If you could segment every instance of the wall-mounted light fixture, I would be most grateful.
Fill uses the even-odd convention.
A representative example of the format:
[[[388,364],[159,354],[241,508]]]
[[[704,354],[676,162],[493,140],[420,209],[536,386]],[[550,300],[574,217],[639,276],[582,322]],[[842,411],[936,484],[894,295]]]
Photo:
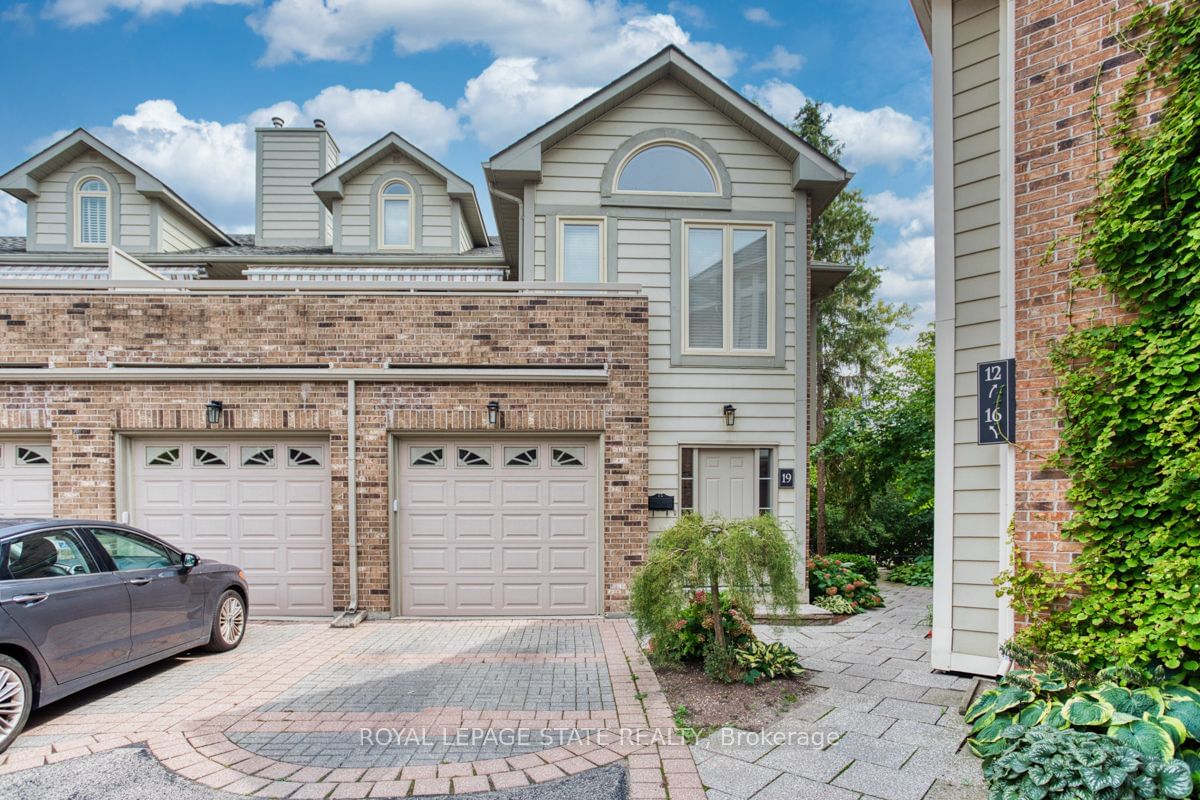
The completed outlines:
[[[220,423],[223,410],[223,402],[216,400],[212,400],[206,406],[206,420],[208,425],[215,425]]]
[[[493,400],[487,404],[488,420],[489,426],[495,427],[498,423],[500,408],[500,402]]]
[[[735,423],[736,408],[731,404],[726,404],[723,408],[723,413],[726,425],[732,427]]]

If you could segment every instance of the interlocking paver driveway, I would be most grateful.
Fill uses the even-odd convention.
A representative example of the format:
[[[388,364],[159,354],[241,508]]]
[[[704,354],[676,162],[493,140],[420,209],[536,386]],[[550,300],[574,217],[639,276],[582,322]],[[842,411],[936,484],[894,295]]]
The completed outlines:
[[[0,760],[0,776],[142,741],[167,769],[205,786],[242,795],[304,798],[425,795],[476,792],[545,783],[619,761],[629,765],[630,797],[696,800],[704,796],[690,749],[675,741],[672,715],[627,620],[545,621],[371,622],[352,630],[334,630],[321,623],[252,622],[244,645],[230,654],[183,656],[100,686],[36,713],[25,735]]]

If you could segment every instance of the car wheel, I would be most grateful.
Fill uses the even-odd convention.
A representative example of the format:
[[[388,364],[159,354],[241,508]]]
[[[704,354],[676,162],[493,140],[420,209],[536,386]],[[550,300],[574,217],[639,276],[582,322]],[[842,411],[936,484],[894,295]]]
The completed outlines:
[[[222,652],[234,649],[240,644],[245,634],[246,616],[246,607],[241,595],[233,589],[224,591],[220,598],[213,616],[210,640],[206,646],[209,651]]]
[[[0,655],[0,753],[4,752],[21,733],[30,714],[33,698],[32,683],[25,667],[15,659],[5,655]]]

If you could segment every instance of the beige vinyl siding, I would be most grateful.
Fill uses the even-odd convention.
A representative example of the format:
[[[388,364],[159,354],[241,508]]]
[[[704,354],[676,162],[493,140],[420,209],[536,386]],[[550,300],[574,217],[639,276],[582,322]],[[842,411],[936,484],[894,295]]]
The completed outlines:
[[[795,464],[795,249],[794,226],[785,225],[785,315],[785,370],[695,368],[671,367],[670,222],[628,217],[617,219],[617,246],[618,280],[641,285],[649,301],[650,379],[649,492],[669,494],[679,499],[679,449],[681,445],[714,444],[776,447],[777,466]],[[790,523],[795,513],[794,492],[778,492],[777,516]],[[736,429],[726,428],[720,409],[728,402],[738,407]],[[674,518],[652,514],[649,528],[653,534],[668,528]]]
[[[326,134],[326,157],[321,174],[326,174],[338,166],[340,159],[339,149],[331,136]],[[334,219],[332,213],[324,213],[324,227],[323,234],[325,244],[332,244],[334,237]]]
[[[261,186],[259,202],[259,225],[256,235],[259,244],[329,243],[325,238],[326,226],[324,208],[312,189],[312,182],[324,172],[327,161],[322,152],[322,139],[328,139],[328,134],[320,131],[273,129],[259,132],[258,146],[260,150],[258,155]]]
[[[610,157],[629,137],[647,130],[662,128],[683,129],[703,139],[715,149],[727,167],[731,180],[734,211],[792,212],[794,206],[790,164],[766,145],[678,82],[668,78],[658,82],[577,132],[543,155],[542,180],[537,191],[538,205],[599,206],[601,174]]]
[[[135,190],[134,177],[110,161],[98,156],[78,158],[40,181],[40,193],[37,199],[33,227],[34,243],[38,248],[59,247],[66,250],[75,248],[73,233],[67,230],[68,204],[73,202],[71,183],[79,171],[89,166],[97,167],[116,179],[120,200],[110,206],[110,212],[120,227],[114,244],[132,252],[145,252],[151,246],[151,202]]]
[[[553,281],[557,278],[556,274],[547,274],[546,268],[548,261],[546,250],[546,216],[537,214],[534,218],[534,231],[533,276],[534,280],[546,280]]]
[[[1000,358],[1000,146],[999,5],[997,0],[961,0],[953,4],[953,113],[954,161],[955,369],[953,501],[954,511],[952,653],[990,659],[996,657],[999,627],[998,604],[992,580],[999,570],[1000,494],[1000,448],[975,445],[977,434],[976,363]]]
[[[457,207],[458,211],[457,218],[458,218],[457,245],[456,250],[460,253],[470,251],[473,247],[472,238],[468,227],[465,220],[464,214],[469,212],[463,210],[461,201],[457,200],[452,200],[452,208]]]
[[[372,188],[377,179],[388,173],[399,171],[409,174],[418,182],[421,194],[421,216],[413,222],[421,229],[421,249],[449,251],[452,247],[451,218],[451,199],[446,188],[446,180],[434,175],[415,161],[398,153],[375,162],[346,182],[344,199],[340,200],[341,218],[341,246],[347,248],[376,248],[379,243],[371,241],[370,227],[371,205],[379,199],[372,195]]]
[[[158,212],[159,216],[159,250],[163,252],[177,252],[212,246],[214,242],[194,226],[184,220],[174,212],[160,204]]]

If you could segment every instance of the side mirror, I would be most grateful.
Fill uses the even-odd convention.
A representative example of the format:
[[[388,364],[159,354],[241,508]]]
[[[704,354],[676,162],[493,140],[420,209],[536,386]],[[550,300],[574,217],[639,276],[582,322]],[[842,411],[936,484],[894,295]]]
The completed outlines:
[[[189,570],[197,566],[200,560],[194,553],[183,553],[181,559],[181,565],[184,570]]]

